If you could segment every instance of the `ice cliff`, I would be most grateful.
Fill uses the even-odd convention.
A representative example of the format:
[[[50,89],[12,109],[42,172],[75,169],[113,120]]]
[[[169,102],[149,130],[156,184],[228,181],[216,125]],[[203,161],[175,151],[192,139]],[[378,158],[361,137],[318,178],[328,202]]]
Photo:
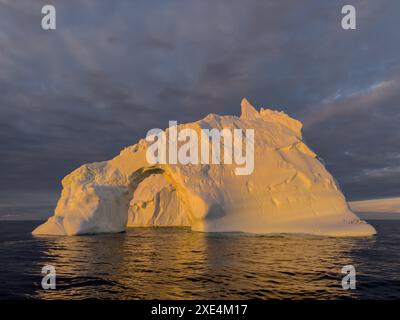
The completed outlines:
[[[32,234],[72,235],[123,232],[127,226],[190,226],[194,231],[215,232],[225,232],[234,231],[254,233],[301,233],[332,236],[366,236],[375,234],[374,228],[358,218],[349,208],[345,199],[336,182],[316,156],[304,143],[301,132],[302,124],[284,113],[261,108],[259,112],[244,99],[241,116],[220,116],[212,114],[196,122],[179,125],[178,128],[190,128],[198,131],[204,128],[229,129],[240,128],[253,128],[255,133],[254,150],[254,172],[249,175],[234,175],[235,164],[173,164],[148,165],[145,152],[150,143],[143,138],[136,144],[126,148],[112,160],[84,165],[65,177],[62,182],[63,189],[53,217],[34,230]]]

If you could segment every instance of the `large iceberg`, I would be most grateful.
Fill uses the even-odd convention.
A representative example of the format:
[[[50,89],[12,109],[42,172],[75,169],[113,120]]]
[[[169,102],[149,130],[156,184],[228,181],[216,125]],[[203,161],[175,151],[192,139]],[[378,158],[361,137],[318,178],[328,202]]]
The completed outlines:
[[[298,233],[333,236],[367,236],[375,234],[374,228],[357,217],[350,209],[334,178],[329,174],[314,152],[307,147],[302,138],[302,124],[284,113],[261,108],[258,112],[246,99],[242,99],[242,116],[221,116],[212,114],[196,122],[179,125],[178,129],[188,128],[199,131],[205,128],[226,129],[254,129],[254,171],[248,175],[235,175],[236,164],[149,164],[145,153],[150,144],[146,139],[142,139],[136,144],[126,148],[112,160],[82,165],[62,180],[63,189],[53,216],[34,230],[32,234],[63,235],[74,235],[123,232],[127,226],[189,226],[193,231],[214,232],[243,232],[263,234],[270,233]]]
[[[372,199],[366,200],[349,202],[349,207],[350,205],[351,210],[357,213],[387,213],[395,215],[400,213],[400,197],[395,197],[393,198]]]

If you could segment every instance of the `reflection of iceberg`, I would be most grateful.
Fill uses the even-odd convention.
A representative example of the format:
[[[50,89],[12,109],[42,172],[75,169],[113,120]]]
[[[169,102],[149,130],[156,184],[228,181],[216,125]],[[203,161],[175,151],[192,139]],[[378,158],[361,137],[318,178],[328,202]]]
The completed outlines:
[[[55,266],[57,273],[57,290],[44,290],[35,286],[36,291],[31,298],[48,299],[246,299],[326,299],[374,297],[378,299],[393,298],[393,291],[387,290],[376,291],[376,286],[368,286],[369,281],[379,279],[390,288],[388,275],[376,276],[374,267],[382,267],[385,261],[381,261],[376,264],[372,263],[374,257],[369,254],[372,248],[377,249],[374,236],[367,239],[355,238],[342,238],[296,235],[267,235],[257,236],[233,233],[208,233],[192,232],[187,228],[128,228],[127,233],[74,237],[40,237],[39,241],[40,261],[29,266],[33,275],[46,263]],[[340,284],[341,278],[345,275],[340,273],[342,266],[350,264],[363,268],[363,281],[366,285],[355,290],[343,290]],[[394,278],[398,273],[395,265],[392,269]]]
[[[301,134],[301,123],[283,113],[262,109],[258,112],[244,99],[242,103],[242,117],[210,115],[200,121],[178,126],[199,131],[204,128],[229,129],[254,129],[255,134],[254,151],[254,172],[250,175],[238,176],[234,174],[236,166],[232,164],[216,165],[171,165],[167,164],[149,165],[146,159],[146,153],[149,143],[144,139],[125,149],[116,157],[109,161],[83,165],[63,179],[63,190],[54,215],[45,223],[34,230],[33,234],[52,234],[67,235],[121,232],[127,225],[138,226],[189,226],[196,231],[237,231],[257,233],[304,233],[339,236],[362,236],[375,234],[375,230],[352,213],[333,178],[319,161],[314,153],[304,144]]]

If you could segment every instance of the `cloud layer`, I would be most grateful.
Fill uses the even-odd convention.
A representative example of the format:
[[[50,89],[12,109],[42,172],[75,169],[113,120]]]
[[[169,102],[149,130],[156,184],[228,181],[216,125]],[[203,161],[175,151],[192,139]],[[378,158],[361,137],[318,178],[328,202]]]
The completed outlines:
[[[283,110],[304,122],[307,142],[322,157],[350,199],[400,195],[400,45],[398,39],[400,3],[396,0],[368,1],[352,1],[357,10],[357,31],[341,30],[341,8],[346,1],[258,1],[220,0],[122,1],[90,0],[52,1],[57,10],[57,31],[43,31],[40,26],[42,6],[49,1],[0,0],[0,201],[9,201],[31,191],[47,193],[57,191],[62,177],[81,164],[111,158],[124,146],[132,144],[151,128],[168,126],[168,120],[193,121],[209,113],[238,114],[240,99],[245,95],[255,105]]]

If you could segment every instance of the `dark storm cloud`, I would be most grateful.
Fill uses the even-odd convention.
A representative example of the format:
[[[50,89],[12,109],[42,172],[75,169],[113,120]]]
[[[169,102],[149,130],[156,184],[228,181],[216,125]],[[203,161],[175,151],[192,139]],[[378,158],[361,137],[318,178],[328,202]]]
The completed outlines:
[[[400,73],[397,69],[390,73],[396,73],[392,78],[389,74],[385,81],[373,85],[365,90],[351,93],[347,96],[338,96],[331,101],[320,105],[318,111],[314,111],[305,119],[306,132],[311,144],[315,146],[316,150],[326,157],[328,166],[334,175],[339,177],[345,191],[349,194],[353,194],[357,197],[381,197],[399,194],[400,164],[400,114],[399,110],[400,94]]]
[[[210,1],[134,1],[78,0],[64,1],[0,0],[0,201],[16,195],[58,190],[60,178],[82,163],[107,159],[117,154],[122,147],[133,143],[153,127],[166,128],[169,120],[192,121],[211,113],[238,114],[240,99],[245,95],[256,105],[284,110],[305,123],[305,136],[310,146],[322,156],[349,198],[400,195],[399,94],[400,65],[398,36],[400,4],[397,0],[375,1],[351,1],[357,8],[357,31],[343,31],[340,26],[342,1]],[[46,32],[40,29],[41,6],[50,2],[57,7],[57,31]]]

